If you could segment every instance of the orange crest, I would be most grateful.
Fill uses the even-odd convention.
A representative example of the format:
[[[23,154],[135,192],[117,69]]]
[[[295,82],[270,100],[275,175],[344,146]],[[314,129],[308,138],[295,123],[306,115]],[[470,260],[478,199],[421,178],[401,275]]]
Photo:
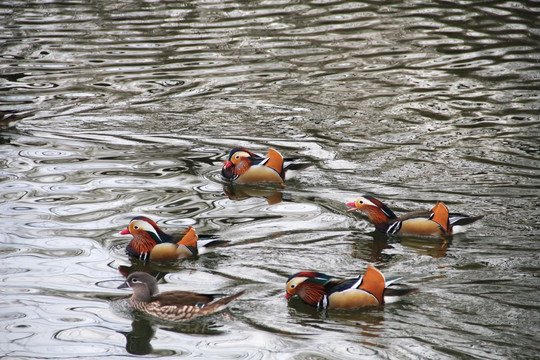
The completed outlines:
[[[267,158],[269,158],[270,159],[266,162],[265,166],[269,167],[275,170],[281,175],[282,175],[283,167],[283,156],[277,151],[275,149],[269,148]]]
[[[198,236],[195,230],[192,226],[187,227],[189,228],[182,234],[185,234],[181,240],[176,244],[181,245],[183,245],[187,247],[197,247],[197,244]]]
[[[441,226],[447,234],[449,226],[449,211],[445,204],[441,202],[437,202],[435,206],[431,209],[432,214],[431,220],[435,222]]]
[[[384,299],[385,279],[384,275],[377,269],[370,265],[367,269],[363,277],[362,283],[359,288],[366,291],[370,293],[377,298],[379,304],[384,304]]]

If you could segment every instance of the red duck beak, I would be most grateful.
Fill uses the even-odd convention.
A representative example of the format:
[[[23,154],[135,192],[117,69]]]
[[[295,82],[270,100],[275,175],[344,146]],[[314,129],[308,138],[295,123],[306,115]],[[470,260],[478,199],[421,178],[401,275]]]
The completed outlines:
[[[347,205],[352,207],[351,208],[347,210],[350,211],[356,211],[357,209],[355,203],[356,202],[348,202]]]
[[[228,160],[229,161],[225,161],[224,164],[224,169],[227,169],[234,166],[234,164],[232,162]]]
[[[130,228],[127,228],[123,230],[119,233],[122,235],[130,234],[129,229]]]
[[[292,295],[288,293],[286,293],[285,298],[286,299],[288,299],[292,297]]]

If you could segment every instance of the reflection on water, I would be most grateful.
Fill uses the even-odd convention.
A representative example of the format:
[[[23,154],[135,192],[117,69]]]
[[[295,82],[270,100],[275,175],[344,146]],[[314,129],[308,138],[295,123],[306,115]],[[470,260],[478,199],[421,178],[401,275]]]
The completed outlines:
[[[268,204],[271,205],[276,204],[282,201],[282,189],[274,186],[263,185],[257,184],[253,185],[245,184],[235,184],[231,183],[223,185],[223,191],[226,196],[230,199],[235,200],[242,200],[247,199],[251,197],[261,197],[265,198]]]
[[[155,331],[152,326],[149,320],[143,319],[137,319],[132,322],[132,330],[127,333],[122,333],[126,338],[126,351],[131,354],[138,355],[143,355],[150,354],[153,350],[150,342],[155,333]]]
[[[168,355],[173,355],[176,353],[171,350],[156,350],[151,346],[151,341],[155,333],[155,319],[152,321],[137,315],[131,324],[131,331],[127,332],[120,332],[126,337],[126,351],[131,354],[138,355],[144,355],[151,354],[163,356]],[[194,322],[160,325],[160,329],[185,334],[219,335],[221,332],[215,322],[204,319],[200,319]]]
[[[144,354],[166,357],[195,355],[206,358],[444,358],[467,357],[497,359],[537,357],[539,309],[536,300],[540,265],[537,256],[540,150],[539,146],[537,6],[532,2],[355,2],[349,1],[223,2],[179,1],[49,2],[9,0],[1,3],[0,106],[0,210],[3,228],[0,237],[2,309],[0,344],[6,359],[53,358],[88,354],[93,357]],[[400,276],[420,291],[395,304],[364,312],[320,314],[283,300],[285,280],[300,269],[313,269],[349,278],[362,271],[370,263],[386,274]],[[126,314],[115,307],[120,293],[113,285],[134,269],[158,274],[168,289],[225,293],[246,288],[247,294],[224,313],[200,323],[170,328]],[[466,232],[445,239],[393,238],[375,233],[366,218],[348,214],[346,203],[366,192],[389,201],[397,213],[430,207],[439,199],[455,211],[486,216]],[[163,265],[136,262],[125,255],[126,238],[117,235],[136,214],[158,219],[172,228],[193,225],[201,234],[216,234],[231,244],[210,254]],[[219,171],[230,149],[240,145],[261,153],[270,147],[315,164],[278,189],[231,186],[222,182]]]

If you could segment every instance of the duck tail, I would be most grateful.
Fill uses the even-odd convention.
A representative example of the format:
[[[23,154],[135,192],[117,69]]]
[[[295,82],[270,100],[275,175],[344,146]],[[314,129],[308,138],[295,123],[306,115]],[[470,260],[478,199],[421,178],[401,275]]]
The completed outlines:
[[[289,163],[285,162],[284,170],[298,171],[303,170],[309,167],[315,165],[312,163]]]
[[[225,297],[213,302],[205,307],[206,308],[208,312],[215,312],[219,311],[223,309],[231,302],[245,293],[245,289],[235,294]]]
[[[464,214],[456,213],[450,213],[449,215],[449,219],[450,225],[455,226],[462,226],[471,224],[480,219],[484,217],[483,215],[477,216],[469,216]]]
[[[392,303],[397,301],[403,296],[408,295],[415,292],[419,290],[418,288],[385,288],[384,293],[384,299],[385,303]]]
[[[199,238],[197,242],[197,247],[199,250],[203,248],[210,248],[220,246],[222,246],[229,243],[229,241],[225,240],[221,240],[214,238],[207,239],[203,239]]]

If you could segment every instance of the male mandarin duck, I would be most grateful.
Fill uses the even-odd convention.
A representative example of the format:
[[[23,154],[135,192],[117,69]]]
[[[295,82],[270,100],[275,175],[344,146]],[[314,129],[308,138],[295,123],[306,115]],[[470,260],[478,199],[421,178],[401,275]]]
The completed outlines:
[[[201,294],[184,291],[170,291],[159,293],[156,279],[152,275],[142,272],[136,272],[129,275],[125,282],[117,288],[124,288],[131,287],[134,292],[129,301],[130,305],[136,310],[153,316],[163,320],[172,321],[188,321],[199,316],[208,315],[223,309],[229,303],[233,300],[244,294],[245,290],[239,292],[235,294],[219,299],[215,301],[215,295],[207,294]]]
[[[341,279],[318,272],[306,271],[300,272],[292,276],[287,280],[286,287],[286,300],[296,295],[303,301],[309,305],[316,307],[322,310],[331,309],[341,309],[350,310],[368,306],[377,306],[385,304],[390,299],[408,294],[417,290],[409,288],[401,289],[389,289],[389,286],[401,278],[398,277],[387,280],[381,272],[372,266],[369,265],[364,275],[357,278]]]
[[[406,214],[398,218],[387,206],[377,199],[368,195],[364,195],[354,201],[346,204],[352,207],[349,211],[359,210],[365,213],[378,231],[393,235],[401,235],[405,234],[412,235],[437,236],[441,235],[452,234],[456,232],[456,227],[468,225],[482,218],[483,216],[473,216],[457,213],[449,213],[448,208],[442,202],[438,202],[430,211],[416,212]]]
[[[312,165],[308,163],[293,163],[293,159],[284,159],[281,153],[274,149],[270,148],[266,157],[259,156],[248,150],[243,148],[238,147],[231,150],[227,161],[225,161],[221,171],[222,175],[225,179],[233,182],[246,184],[266,182],[267,183],[278,183],[282,184],[285,179],[285,175],[288,170],[301,170]]]
[[[174,236],[168,234],[161,230],[157,224],[152,220],[143,216],[137,216],[132,219],[127,228],[119,233],[123,235],[130,234],[134,236],[126,248],[127,253],[142,260],[147,260],[159,262],[164,262],[176,260],[182,258],[198,255],[206,252],[209,247],[217,246],[226,243],[227,241],[214,239],[200,240],[195,230],[190,226],[181,234]]]

